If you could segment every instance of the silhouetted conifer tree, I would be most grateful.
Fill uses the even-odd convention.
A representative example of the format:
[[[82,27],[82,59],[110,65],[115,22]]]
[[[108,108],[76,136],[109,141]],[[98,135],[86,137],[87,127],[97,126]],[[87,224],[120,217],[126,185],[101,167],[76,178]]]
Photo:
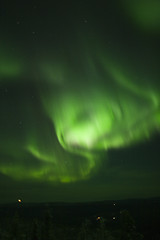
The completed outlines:
[[[12,240],[20,240],[21,238],[21,228],[20,219],[18,213],[16,212],[11,222],[9,230],[9,239]]]
[[[37,220],[34,220],[33,222],[31,234],[31,240],[39,240],[40,239],[39,236],[39,226]]]
[[[48,210],[47,210],[45,214],[42,230],[42,240],[53,240],[55,239],[53,225],[51,212]]]
[[[109,229],[107,229],[106,225],[106,221],[105,219],[101,217],[98,221],[100,222],[98,223],[99,225],[96,232],[96,240],[114,240],[114,238],[112,236],[111,231],[110,233]]]
[[[136,231],[135,221],[134,220],[131,216],[127,210],[123,210],[122,212],[121,210],[120,219],[121,228],[120,235],[120,240],[141,240],[143,239],[143,235],[142,235]]]
[[[78,235],[78,240],[88,240],[92,239],[90,228],[91,223],[87,218],[84,223],[83,222]]]

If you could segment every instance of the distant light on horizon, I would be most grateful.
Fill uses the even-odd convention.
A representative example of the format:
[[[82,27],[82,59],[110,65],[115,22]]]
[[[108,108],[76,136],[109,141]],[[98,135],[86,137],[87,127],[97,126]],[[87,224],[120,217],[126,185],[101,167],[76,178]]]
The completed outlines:
[[[20,199],[18,199],[18,202],[21,203],[23,201]]]

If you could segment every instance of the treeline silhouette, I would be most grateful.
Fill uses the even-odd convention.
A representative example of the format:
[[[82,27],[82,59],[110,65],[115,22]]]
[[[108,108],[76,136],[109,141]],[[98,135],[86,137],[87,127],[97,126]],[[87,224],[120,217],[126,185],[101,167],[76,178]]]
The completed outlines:
[[[126,210],[121,211],[118,219],[113,217],[112,222],[100,216],[95,216],[90,219],[86,219],[80,224],[76,225],[65,225],[57,224],[56,220],[49,209],[45,211],[45,212],[41,219],[39,218],[35,218],[31,221],[29,221],[24,218],[17,212],[11,217],[7,217],[1,222],[0,229],[0,240],[140,240],[144,239],[143,235],[137,231],[134,219],[132,217],[128,211]]]

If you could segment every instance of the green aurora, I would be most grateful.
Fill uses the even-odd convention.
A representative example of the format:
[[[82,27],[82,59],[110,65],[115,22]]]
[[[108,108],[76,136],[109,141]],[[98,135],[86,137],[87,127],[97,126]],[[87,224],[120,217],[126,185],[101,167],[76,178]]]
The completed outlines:
[[[54,76],[54,71],[51,75],[52,66],[45,66],[49,72],[44,71],[45,79],[49,79],[48,87],[46,92],[39,90],[42,101],[42,105],[46,114],[50,121],[50,126],[41,129],[41,133],[37,133],[40,129],[31,129],[29,133],[21,147],[25,154],[30,153],[33,157],[41,162],[40,167],[35,169],[31,169],[25,174],[25,166],[16,165],[12,166],[1,165],[1,172],[18,179],[24,178],[43,179],[51,181],[70,182],[88,178],[98,167],[101,161],[100,157],[103,152],[113,148],[117,148],[126,147],[130,145],[149,138],[159,127],[160,123],[159,100],[159,92],[153,88],[139,88],[133,78],[128,77],[125,69],[118,67],[112,67],[112,65],[116,66],[116,64],[107,63],[107,59],[102,65],[103,76],[100,76],[95,63],[90,66],[90,62],[84,62],[84,66],[92,73],[89,79],[92,79],[92,87],[90,80],[87,83],[87,77],[84,70],[83,81],[77,76],[76,84],[66,78],[67,74],[71,79],[75,78],[74,74],[66,72],[59,67],[60,71]],[[54,81],[57,77],[57,74],[61,74],[60,86],[56,86]],[[30,112],[34,111],[33,106],[29,106]],[[104,87],[107,80],[110,84],[106,87]],[[50,132],[55,130],[56,137]],[[104,55],[100,60],[99,64],[104,60]],[[67,88],[65,81],[69,81]],[[47,138],[47,143],[43,140]],[[88,69],[92,67],[94,70]],[[48,81],[45,81],[46,86]],[[77,87],[77,80],[79,83]]]
[[[115,41],[115,35],[111,36],[114,47],[106,47],[107,34],[101,34],[101,29],[92,26],[89,21],[85,23],[85,29],[82,25],[77,29],[75,36],[66,34],[65,43],[61,40],[57,48],[51,45],[42,52],[42,42],[37,43],[37,50],[33,57],[31,53],[25,58],[26,52],[17,46],[12,52],[7,49],[12,48],[1,40],[0,59],[0,82],[5,92],[1,98],[3,116],[1,120],[0,172],[5,176],[10,177],[18,181],[49,182],[49,184],[70,183],[90,180],[103,166],[103,160],[108,161],[108,151],[133,146],[150,139],[160,129],[160,92],[159,79],[160,73],[157,61],[158,57],[156,45],[149,51],[150,37],[156,38],[155,33],[160,35],[160,22],[156,2],[152,7],[152,15],[148,13],[151,4],[148,0],[142,15],[135,2],[128,5],[127,1],[123,0],[120,7],[123,12],[123,21],[129,19],[125,26],[131,33],[130,37],[136,45],[126,49],[125,33],[122,29],[122,39]],[[139,27],[144,29],[144,35],[135,33]],[[8,92],[13,92],[6,102],[5,98]],[[140,1],[142,9],[145,1]],[[75,44],[68,44],[72,40]],[[150,34],[149,40],[145,39]],[[148,57],[143,57],[145,52]],[[93,20],[91,14],[89,19]],[[146,58],[150,59],[149,64]]]

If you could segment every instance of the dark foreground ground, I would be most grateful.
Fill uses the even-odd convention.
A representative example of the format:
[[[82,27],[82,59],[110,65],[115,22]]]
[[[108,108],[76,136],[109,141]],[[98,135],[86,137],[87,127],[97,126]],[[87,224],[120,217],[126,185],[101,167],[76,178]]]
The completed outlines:
[[[143,239],[150,240],[160,240],[160,198],[154,198],[150,199],[138,199],[130,200],[110,201],[83,203],[25,203],[1,204],[0,207],[0,240],[9,239],[16,240],[20,239],[29,240],[50,240],[54,239],[59,240],[63,239],[68,240],[76,239],[80,240],[82,239],[86,240],[90,239],[108,240],[128,239],[139,240]]]

